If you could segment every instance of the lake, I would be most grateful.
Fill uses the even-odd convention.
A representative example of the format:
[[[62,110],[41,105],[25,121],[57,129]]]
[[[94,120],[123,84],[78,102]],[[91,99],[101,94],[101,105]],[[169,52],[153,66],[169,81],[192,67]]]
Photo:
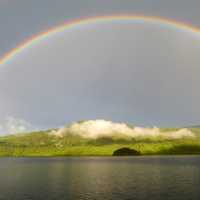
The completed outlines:
[[[63,199],[72,200],[134,200],[141,199],[156,200],[160,199],[165,200],[200,200],[200,156],[142,156],[140,157],[85,157],[49,158],[0,158],[0,200],[33,200],[31,199],[40,200],[65,200]]]

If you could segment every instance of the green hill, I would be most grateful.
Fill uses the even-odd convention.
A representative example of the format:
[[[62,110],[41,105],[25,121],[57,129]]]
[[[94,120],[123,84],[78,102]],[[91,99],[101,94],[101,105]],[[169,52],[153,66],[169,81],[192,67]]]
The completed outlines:
[[[77,135],[69,134],[59,137],[55,135],[51,134],[51,130],[45,131],[28,133],[24,134],[20,134],[5,136],[0,137],[0,156],[111,156],[115,150],[124,147],[128,147],[134,149],[138,151],[143,155],[169,155],[174,154],[178,155],[189,154],[200,154],[200,128],[191,128],[190,130],[197,136],[194,138],[185,138],[173,140],[171,139],[165,140],[157,138],[155,139],[132,139],[130,140],[113,138],[109,137],[101,137],[97,139],[91,139],[82,137]],[[170,131],[175,129],[160,129],[163,131]]]

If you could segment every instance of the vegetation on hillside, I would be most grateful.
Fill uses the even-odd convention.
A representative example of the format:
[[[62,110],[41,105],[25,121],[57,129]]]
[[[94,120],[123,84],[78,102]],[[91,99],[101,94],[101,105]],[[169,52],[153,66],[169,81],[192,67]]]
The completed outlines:
[[[127,140],[119,139],[115,139],[107,137],[103,137],[95,139],[89,139],[81,137],[77,135],[68,134],[68,135],[62,137],[58,137],[54,135],[50,134],[50,131],[33,132],[34,133],[21,134],[5,136],[0,137],[0,156],[111,156],[115,150],[125,147],[134,149],[138,151],[143,155],[170,155],[175,154],[179,155],[184,154],[200,154],[200,128],[191,128],[191,131],[196,134],[196,138],[186,139],[169,140],[155,139],[137,139]],[[162,131],[168,131],[167,129]]]

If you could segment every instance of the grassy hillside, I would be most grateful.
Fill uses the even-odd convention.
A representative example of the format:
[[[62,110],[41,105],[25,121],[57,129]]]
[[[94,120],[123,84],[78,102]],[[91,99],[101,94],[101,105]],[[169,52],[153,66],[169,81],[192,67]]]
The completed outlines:
[[[200,128],[191,128],[192,132],[198,136],[193,139],[164,140],[159,139],[153,140],[147,139],[149,140],[127,140],[107,138],[106,137],[97,139],[86,139],[79,136],[71,135],[70,134],[63,137],[58,137],[54,135],[49,134],[49,131],[36,132],[24,134],[12,135],[8,136],[0,137],[0,156],[111,156],[114,151],[120,148],[125,147],[129,147],[141,152],[142,155],[154,155],[187,154],[200,154]],[[169,131],[168,129],[164,129],[161,131]]]

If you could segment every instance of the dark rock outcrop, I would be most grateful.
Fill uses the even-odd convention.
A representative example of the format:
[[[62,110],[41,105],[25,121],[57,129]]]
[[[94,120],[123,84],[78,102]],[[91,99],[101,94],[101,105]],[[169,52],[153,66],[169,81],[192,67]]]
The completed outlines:
[[[126,147],[118,149],[113,152],[113,156],[137,156],[142,154],[138,151],[137,150]]]

